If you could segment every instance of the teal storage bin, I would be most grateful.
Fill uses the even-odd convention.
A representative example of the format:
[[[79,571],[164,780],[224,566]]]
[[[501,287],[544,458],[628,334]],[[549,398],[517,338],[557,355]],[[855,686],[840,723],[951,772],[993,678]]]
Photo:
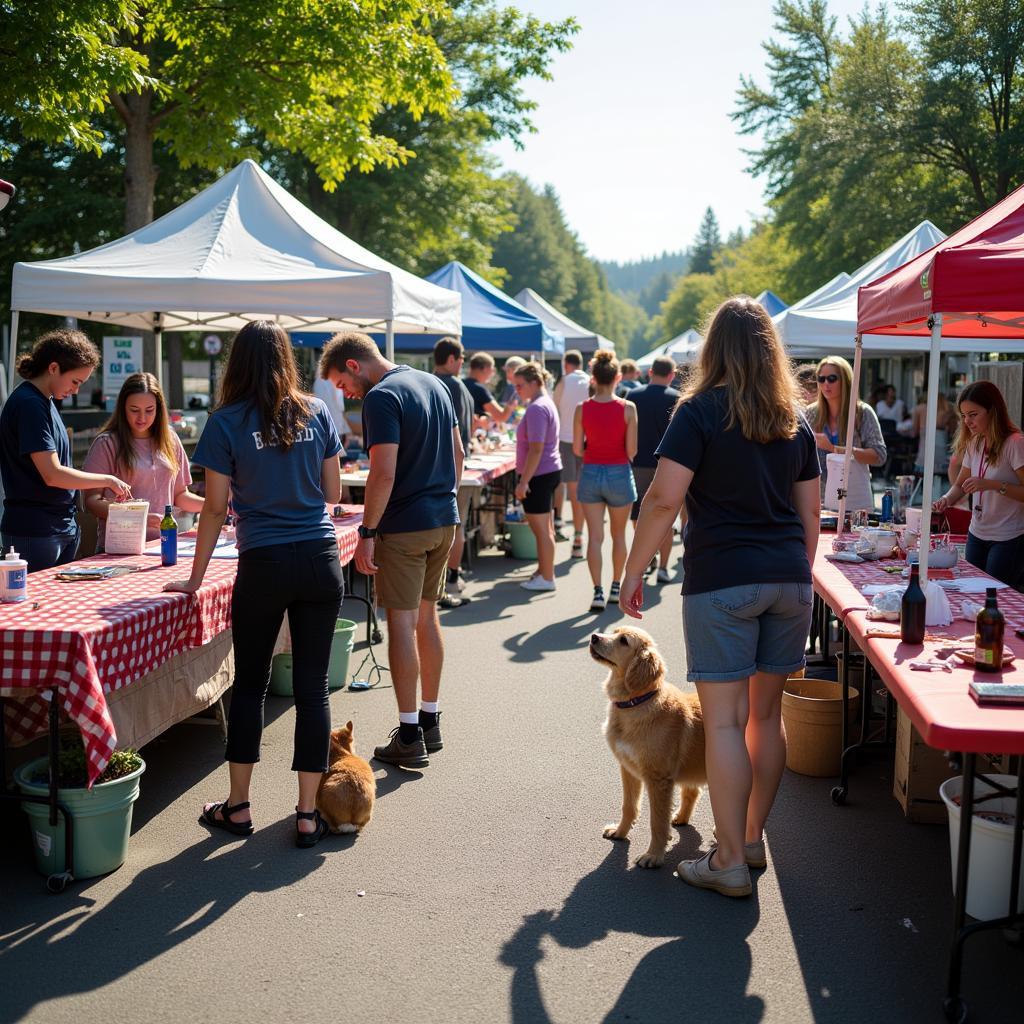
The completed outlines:
[[[525,560],[536,560],[538,556],[535,536],[527,523],[507,522],[506,526],[510,539],[512,557]]]

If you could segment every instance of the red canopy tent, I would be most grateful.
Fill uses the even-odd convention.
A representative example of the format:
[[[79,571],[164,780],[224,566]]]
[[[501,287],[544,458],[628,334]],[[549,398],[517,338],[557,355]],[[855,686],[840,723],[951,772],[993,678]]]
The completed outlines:
[[[860,336],[864,334],[882,335],[927,335],[931,336],[922,508],[931,507],[940,351],[957,346],[943,344],[943,335],[961,338],[1024,339],[1024,185],[930,249],[886,275],[858,289],[857,364],[860,359]],[[927,575],[927,558],[930,541],[929,516],[924,515],[920,557],[922,577]]]

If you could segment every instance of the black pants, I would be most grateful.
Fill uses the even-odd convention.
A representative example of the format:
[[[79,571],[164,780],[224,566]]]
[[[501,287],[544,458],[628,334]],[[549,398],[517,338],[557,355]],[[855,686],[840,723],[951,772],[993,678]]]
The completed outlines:
[[[240,554],[232,598],[232,628],[235,662],[235,675],[228,719],[227,761],[248,764],[259,762],[265,697],[268,690],[273,650],[284,616],[287,611],[292,643],[294,700],[296,709],[292,771],[321,772],[328,770],[330,722],[327,673],[333,636],[343,594],[343,579],[336,542],[332,538],[259,547]]]

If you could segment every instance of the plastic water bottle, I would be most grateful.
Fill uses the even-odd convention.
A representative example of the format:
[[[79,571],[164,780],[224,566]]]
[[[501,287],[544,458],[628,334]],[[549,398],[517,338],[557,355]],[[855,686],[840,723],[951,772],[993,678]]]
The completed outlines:
[[[892,523],[894,516],[894,497],[892,488],[886,488],[882,497],[880,521],[886,523]]]
[[[0,564],[0,602],[7,603],[17,603],[27,600],[27,561],[20,558],[19,554],[12,545]]]
[[[177,524],[172,514],[172,508],[169,503],[165,508],[165,512],[160,524],[161,554],[161,561],[163,566],[174,566],[177,562]]]

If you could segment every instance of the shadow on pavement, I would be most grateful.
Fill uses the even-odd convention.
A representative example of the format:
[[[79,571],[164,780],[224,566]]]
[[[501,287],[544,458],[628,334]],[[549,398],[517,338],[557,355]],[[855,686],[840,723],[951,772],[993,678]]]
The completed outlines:
[[[296,884],[320,868],[339,845],[328,836],[315,851],[283,849],[293,835],[294,821],[290,816],[241,841],[204,838],[172,858],[143,870],[102,909],[92,911],[93,900],[69,893],[58,899],[42,891],[37,899],[23,899],[5,909],[3,934],[0,938],[0,964],[9,983],[4,985],[0,1021],[21,1021],[34,1007],[52,1000],[98,990],[194,938],[251,894],[270,892]]]
[[[545,958],[543,942],[547,939],[567,949],[582,949],[616,934],[669,939],[637,962],[624,989],[602,1019],[607,1022],[718,1021],[740,1024],[762,1020],[764,1001],[746,993],[751,972],[751,954],[747,939],[760,917],[756,878],[754,895],[749,900],[725,902],[725,897],[689,888],[664,867],[656,872],[629,867],[629,845],[616,842],[602,863],[575,886],[559,911],[544,910],[525,916],[519,929],[501,950],[501,962],[511,968],[510,1019],[515,1024],[545,1024],[554,1020],[545,1003],[537,965]],[[682,829],[680,843],[684,857],[696,855],[700,836],[691,829]],[[708,936],[714,936],[713,952],[707,946]]]

